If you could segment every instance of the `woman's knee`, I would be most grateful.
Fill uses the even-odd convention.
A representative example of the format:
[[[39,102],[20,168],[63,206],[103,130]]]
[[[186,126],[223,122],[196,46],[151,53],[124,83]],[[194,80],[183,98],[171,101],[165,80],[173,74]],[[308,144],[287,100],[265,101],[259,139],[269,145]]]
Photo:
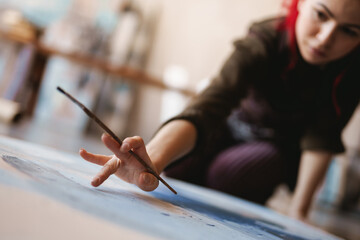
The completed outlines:
[[[220,153],[214,160],[208,169],[206,177],[206,183],[208,187],[222,191],[250,200],[257,202],[263,201],[282,180],[283,176],[282,171],[282,160],[280,150],[274,144],[267,142],[254,142],[234,146]]]

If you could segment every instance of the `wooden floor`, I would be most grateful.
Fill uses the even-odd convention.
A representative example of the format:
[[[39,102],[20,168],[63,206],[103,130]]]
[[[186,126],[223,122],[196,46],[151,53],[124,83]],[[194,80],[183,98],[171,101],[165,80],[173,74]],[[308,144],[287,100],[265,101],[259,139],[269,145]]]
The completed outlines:
[[[311,209],[309,216],[309,220],[310,224],[335,235],[342,238],[350,240],[360,240],[360,205],[346,210],[342,210],[338,207],[323,201],[319,199],[316,199]],[[280,186],[277,190],[273,197],[268,201],[267,205],[271,208],[281,213],[285,214],[290,202],[291,195],[285,187]]]
[[[324,203],[317,203],[316,207],[311,216],[311,220],[313,224],[333,234],[346,239],[353,240],[360,240],[360,213],[359,209],[347,210],[346,211],[335,208]]]

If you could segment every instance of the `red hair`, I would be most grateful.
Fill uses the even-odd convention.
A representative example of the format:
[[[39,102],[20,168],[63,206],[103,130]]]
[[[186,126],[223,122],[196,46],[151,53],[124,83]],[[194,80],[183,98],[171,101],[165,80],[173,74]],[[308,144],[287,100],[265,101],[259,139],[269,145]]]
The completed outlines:
[[[281,7],[285,8],[287,14],[285,20],[279,25],[278,30],[281,31],[286,31],[288,34],[288,42],[289,44],[291,57],[290,58],[290,62],[286,70],[290,70],[294,68],[296,64],[297,60],[297,47],[295,29],[296,22],[298,15],[298,11],[297,7],[299,0],[284,0]]]
[[[298,10],[298,6],[299,0],[283,0],[282,6],[286,9],[287,14],[284,21],[279,25],[278,30],[281,31],[286,31],[288,34],[288,40],[290,52],[290,61],[288,65],[284,71],[289,71],[293,69],[296,65],[298,57],[297,48],[295,29],[296,21],[299,13]],[[332,93],[332,99],[335,112],[339,118],[341,114],[341,109],[338,103],[337,94],[337,88],[343,78],[343,77],[347,70],[344,70],[336,77],[333,84]]]

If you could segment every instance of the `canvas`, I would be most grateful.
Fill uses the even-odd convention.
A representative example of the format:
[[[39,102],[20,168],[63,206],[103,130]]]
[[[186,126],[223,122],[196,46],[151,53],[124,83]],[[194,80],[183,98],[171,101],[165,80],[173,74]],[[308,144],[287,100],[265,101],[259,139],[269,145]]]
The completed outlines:
[[[154,192],[143,192],[135,186],[128,184],[113,176],[108,179],[104,184],[97,188],[91,186],[90,181],[100,167],[89,164],[76,155],[6,137],[0,135],[0,185],[6,189],[15,189],[41,195],[51,201],[65,205],[91,218],[101,219],[107,223],[124,230],[129,230],[130,237],[121,239],[131,239],[131,233],[134,233],[133,240],[141,233],[141,239],[147,238],[158,239],[262,239],[266,240],[285,239],[305,240],[326,239],[338,239],[338,238],[298,221],[288,218],[269,209],[240,199],[229,195],[172,179],[164,178],[179,194],[174,194],[162,184]],[[7,199],[7,193],[0,190],[0,199]],[[2,223],[0,227],[0,234],[7,231]],[[22,229],[22,220],[18,219],[20,234]],[[74,220],[70,218],[65,220],[71,224]],[[4,222],[5,216],[0,215]],[[26,198],[21,201],[26,202]]]

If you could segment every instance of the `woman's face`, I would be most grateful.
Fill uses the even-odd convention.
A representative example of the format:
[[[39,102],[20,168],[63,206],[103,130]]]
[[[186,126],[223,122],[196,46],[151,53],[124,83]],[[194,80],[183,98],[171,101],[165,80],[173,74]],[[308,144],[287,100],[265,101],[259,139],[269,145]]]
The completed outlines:
[[[302,56],[308,63],[316,65],[322,65],[345,56],[360,45],[360,0],[300,0],[298,6],[299,13],[296,24],[296,38],[299,49]]]

